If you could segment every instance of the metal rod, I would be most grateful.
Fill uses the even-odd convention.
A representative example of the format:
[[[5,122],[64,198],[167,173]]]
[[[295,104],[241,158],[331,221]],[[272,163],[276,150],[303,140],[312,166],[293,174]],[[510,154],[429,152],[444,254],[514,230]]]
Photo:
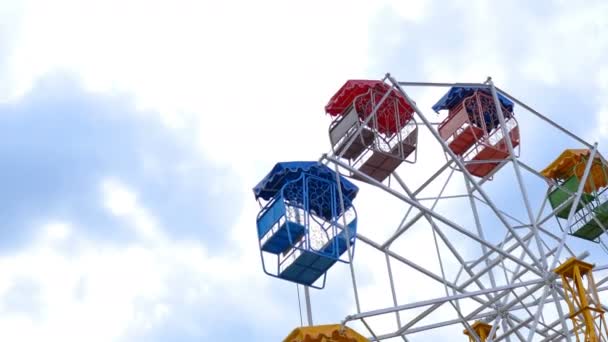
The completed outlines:
[[[530,225],[528,224],[527,224],[515,217],[501,210],[499,210],[500,213],[514,221],[523,226],[526,225]],[[488,205],[489,208],[489,204],[482,199],[474,195],[472,195],[473,198],[485,205]]]
[[[572,341],[570,336],[562,307],[556,290],[552,285],[551,287],[551,292],[553,297],[554,303],[558,312],[558,315],[561,322],[563,335],[567,340],[568,342]]]
[[[502,319],[501,323],[503,331],[504,332],[508,331],[507,330],[508,325],[512,324],[509,322],[511,321],[506,318],[504,319]],[[510,335],[507,335],[507,341],[510,342],[511,342]]]
[[[466,194],[461,194],[463,195],[451,195],[435,197],[429,197],[417,198],[418,201],[427,201],[440,199],[444,200],[445,199],[453,199],[466,198],[470,196]]]
[[[519,330],[534,319],[531,317],[515,326],[511,325],[511,329],[509,331],[505,331],[502,335],[493,340],[493,341],[497,342],[501,340],[507,336],[509,336],[514,333],[515,333],[519,336],[520,340],[525,341],[523,337],[520,333]]]
[[[343,223],[343,230],[346,236],[346,243],[349,261],[349,267],[351,275],[351,279],[352,283],[356,306],[358,312],[362,311],[361,310],[356,279],[353,261],[353,258],[350,240],[351,240],[351,234],[346,217],[346,209],[344,203],[344,199],[342,190],[341,179],[338,168],[338,165],[335,165],[336,181],[338,190],[339,202],[342,215]]]
[[[419,86],[442,87],[462,87],[483,88],[488,88],[488,85],[483,83],[448,83],[426,82],[405,82],[401,81],[397,83],[402,86]]]
[[[370,338],[371,341],[379,341],[400,336],[408,335],[417,333],[429,330],[443,327],[447,326],[461,323],[461,319],[453,319],[446,321],[442,322],[438,322],[423,326],[417,327],[412,328],[407,330],[400,334],[394,332],[389,334],[381,335],[374,339]],[[485,317],[485,314],[478,315],[472,319],[481,319]]]
[[[417,195],[424,189],[444,171],[453,163],[453,160],[449,160],[429,178],[417,189],[412,194]]]
[[[488,336],[489,339],[491,340],[495,335],[498,327],[502,319],[502,317],[501,315],[497,315],[492,325],[492,327]]]
[[[423,212],[420,212],[414,216],[409,222],[401,227],[390,237],[382,244],[382,249],[386,249],[398,238],[404,233],[419,220],[423,217],[425,216]]]
[[[496,88],[500,93],[521,106],[533,114],[534,114],[543,120],[556,128],[572,138],[577,141],[589,148],[592,148],[592,145],[577,136],[571,132],[540,113],[511,95],[500,88],[496,87]]]
[[[469,181],[465,177],[465,183],[467,191],[469,194],[469,200],[472,211],[474,218],[476,228],[480,237],[485,240],[485,235],[482,227],[481,222],[477,209],[474,199],[473,199],[471,186]],[[490,279],[492,287],[496,287],[496,282],[492,268],[489,272]],[[486,246],[480,245],[483,254],[486,254],[488,251]],[[487,268],[490,264],[490,260],[486,257],[485,262]]]
[[[526,189],[525,189],[521,172],[519,165],[516,161],[516,157],[511,139],[510,133],[507,129],[506,122],[500,101],[495,87],[493,82],[490,77],[488,81],[496,109],[503,134],[503,138],[505,141],[512,160],[516,176],[520,190],[529,219],[532,224],[532,229],[537,247],[541,256],[541,260],[540,260],[545,268],[547,267],[547,261],[544,255],[543,247],[541,242],[537,225],[531,208]]]
[[[308,324],[309,326],[313,326],[313,318],[312,313],[311,300],[308,286],[304,286],[304,291],[306,307]]]
[[[392,270],[390,262],[390,258],[388,254],[385,251],[385,253],[387,268],[391,290],[392,297],[394,307],[398,306],[398,302],[393,278]],[[402,327],[401,323],[400,314],[397,310],[396,315],[396,319],[398,328]]]

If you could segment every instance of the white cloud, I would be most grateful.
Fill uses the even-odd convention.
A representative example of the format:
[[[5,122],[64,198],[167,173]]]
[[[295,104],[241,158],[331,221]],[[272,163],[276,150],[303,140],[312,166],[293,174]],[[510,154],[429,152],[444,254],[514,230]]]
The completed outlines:
[[[67,239],[70,235],[73,229],[70,224],[63,222],[51,222],[43,227],[42,230],[46,235],[49,241],[63,241]]]
[[[417,22],[423,21],[426,17],[429,5],[429,1],[423,0],[390,0],[386,1],[389,7],[395,11],[399,16],[401,18],[408,21]]]
[[[548,17],[537,21],[530,21],[525,24],[530,32],[522,42],[522,51],[524,59],[523,72],[530,80],[539,80],[551,85],[561,83],[566,86],[583,86],[591,83],[589,79],[597,72],[596,67],[606,59],[608,48],[608,24],[605,19],[608,15],[608,5],[603,2],[595,2],[581,6],[573,6],[569,3],[564,2],[553,8]]]
[[[523,65],[522,70],[523,74],[530,80],[538,80],[543,82],[548,85],[554,86],[559,82],[558,73],[555,69],[555,67],[549,63],[548,64],[542,55],[532,57]]]
[[[251,161],[252,156],[259,156],[259,149],[272,144],[278,139],[288,139],[290,134],[281,123],[300,117],[318,118],[301,127],[301,131],[316,136],[325,134],[322,106],[344,78],[362,76],[366,66],[367,24],[370,7],[359,2],[288,4],[275,1],[247,2],[213,2],[183,1],[173,2],[113,1],[98,3],[64,0],[53,3],[33,0],[28,1],[17,44],[12,50],[9,66],[14,83],[12,87],[14,95],[24,93],[43,73],[59,68],[75,72],[82,78],[89,89],[97,91],[124,91],[134,94],[139,105],[159,111],[168,125],[177,126],[189,124],[188,117],[195,116],[200,123],[201,146],[208,156],[224,161],[238,157]],[[239,149],[234,149],[233,141],[246,143]],[[264,13],[278,13],[270,17]]]
[[[597,84],[599,92],[595,102],[599,108],[596,116],[598,124],[592,128],[592,134],[595,140],[604,142],[607,141],[606,137],[608,137],[608,106],[606,102],[606,94],[608,94],[608,66],[603,66],[599,71],[597,75]]]
[[[366,77],[368,34],[368,22],[383,4],[373,5],[360,1],[318,2],[299,4],[276,1],[241,2],[179,1],[168,2],[120,1],[90,2],[63,0],[50,4],[44,1],[28,0],[18,36],[18,42],[11,50],[9,69],[14,83],[11,88],[14,96],[24,93],[42,75],[54,69],[65,69],[78,74],[91,91],[124,91],[134,95],[139,106],[159,111],[167,124],[173,127],[192,125],[192,120],[200,122],[200,145],[205,154],[218,161],[251,163],[272,155],[306,154],[312,151],[319,155],[325,148],[327,119],[321,108],[345,79]],[[424,16],[427,1],[391,2],[385,3],[409,20],[418,20]],[[298,124],[298,130],[289,129],[285,124],[290,121]],[[268,155],[260,150],[273,151]]]
[[[151,214],[138,203],[137,198],[133,191],[117,180],[109,179],[102,182],[103,202],[104,206],[114,215],[125,218],[129,221],[129,227],[133,227],[141,237],[150,240],[158,240],[162,238],[162,234],[159,230],[158,224]]]
[[[66,341],[130,341],[162,327],[169,319],[183,320],[184,325],[196,322],[197,328],[191,333],[203,335],[214,328],[198,318],[190,317],[183,307],[193,307],[207,316],[210,312],[203,308],[216,305],[215,312],[235,317],[253,315],[256,307],[265,306],[271,318],[279,312],[274,305],[271,293],[263,289],[267,286],[257,267],[250,267],[250,258],[239,250],[227,249],[225,254],[211,255],[204,246],[194,242],[169,240],[158,226],[152,240],[149,230],[141,229],[139,216],[148,215],[151,222],[156,220],[138,203],[136,193],[117,180],[105,181],[101,189],[103,202],[111,201],[108,211],[119,216],[136,229],[137,237],[134,241],[116,245],[92,241],[77,233],[78,227],[71,227],[69,223],[52,222],[45,225],[38,236],[24,249],[12,255],[0,258],[3,275],[0,285],[0,298],[7,300],[6,294],[24,279],[33,285],[33,291],[27,295],[38,300],[34,312],[22,313],[0,310],[0,339],[26,342],[46,339]],[[56,244],[57,239],[72,238],[70,248]],[[248,278],[248,286],[243,289],[242,280]],[[256,291],[256,297],[251,297],[251,291]]]
[[[117,181],[113,180],[107,180],[102,183],[102,187],[105,199],[104,203],[107,209],[113,214],[119,216],[125,215],[134,211],[137,207],[137,200],[135,194]]]

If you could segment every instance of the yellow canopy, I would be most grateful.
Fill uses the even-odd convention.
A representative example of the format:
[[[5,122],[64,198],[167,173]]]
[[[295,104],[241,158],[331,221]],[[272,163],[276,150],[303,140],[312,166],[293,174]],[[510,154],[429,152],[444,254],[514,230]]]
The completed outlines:
[[[305,327],[300,327],[295,329],[285,338],[283,342],[368,342],[369,340],[346,326],[341,333],[341,326],[337,324],[335,325],[324,325]]]
[[[472,330],[477,334],[482,342],[486,342],[489,337],[489,335],[493,327],[485,322],[477,321],[472,325],[471,326]],[[475,338],[471,335],[469,331],[465,329],[463,333],[469,337],[469,341],[474,342]]]
[[[581,179],[590,153],[589,149],[567,149],[555,160],[540,173],[545,177],[555,180],[565,180],[574,175]],[[598,152],[596,154],[591,170],[584,188],[584,192],[588,193],[607,186],[608,165],[604,164]]]

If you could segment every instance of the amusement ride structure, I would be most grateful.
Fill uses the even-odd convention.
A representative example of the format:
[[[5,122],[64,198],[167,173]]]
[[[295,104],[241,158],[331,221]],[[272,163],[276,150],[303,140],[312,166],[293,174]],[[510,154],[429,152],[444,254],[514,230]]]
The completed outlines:
[[[316,161],[278,162],[253,190],[261,208],[256,221],[262,266],[266,274],[304,287],[308,325],[295,328],[284,341],[423,341],[426,332],[435,332],[448,341],[608,341],[608,331],[599,294],[608,288],[608,266],[594,264],[589,251],[606,248],[602,239],[608,226],[608,165],[594,144],[589,143],[494,85],[491,79],[481,83],[436,83],[400,82],[388,74],[382,80],[349,80],[332,96],[324,110],[332,119],[328,129],[331,151]],[[346,313],[330,325],[313,325],[309,288],[322,289],[333,280],[328,275],[341,264],[347,265],[356,312]],[[385,271],[391,305],[378,305],[372,310],[361,310],[361,292],[357,283],[363,261],[355,257],[355,244],[383,257],[373,268]],[[380,192],[401,204],[400,219],[390,230],[358,225],[368,215],[382,215],[382,204],[369,211],[355,210],[356,201],[362,201],[359,186],[370,192]],[[526,150],[520,129],[524,130],[547,128],[543,156],[531,161],[520,158],[520,149]],[[409,93],[424,87],[443,88],[446,94],[437,98],[431,115],[423,113]],[[425,233],[432,245],[418,246],[413,242]]]

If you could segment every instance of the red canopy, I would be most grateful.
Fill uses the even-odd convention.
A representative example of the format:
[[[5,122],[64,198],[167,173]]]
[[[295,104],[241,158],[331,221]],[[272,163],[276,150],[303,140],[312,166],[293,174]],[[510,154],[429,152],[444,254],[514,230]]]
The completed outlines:
[[[413,111],[411,107],[402,95],[385,83],[377,80],[348,80],[330,100],[325,108],[326,112],[333,116],[342,115],[354,103],[362,121],[372,113],[373,108],[373,104],[377,104],[387,91],[391,90],[390,94],[380,107],[376,114],[378,126],[377,128],[380,133],[389,134],[393,134],[400,130],[411,119]],[[373,128],[373,123],[370,121],[367,125]]]

